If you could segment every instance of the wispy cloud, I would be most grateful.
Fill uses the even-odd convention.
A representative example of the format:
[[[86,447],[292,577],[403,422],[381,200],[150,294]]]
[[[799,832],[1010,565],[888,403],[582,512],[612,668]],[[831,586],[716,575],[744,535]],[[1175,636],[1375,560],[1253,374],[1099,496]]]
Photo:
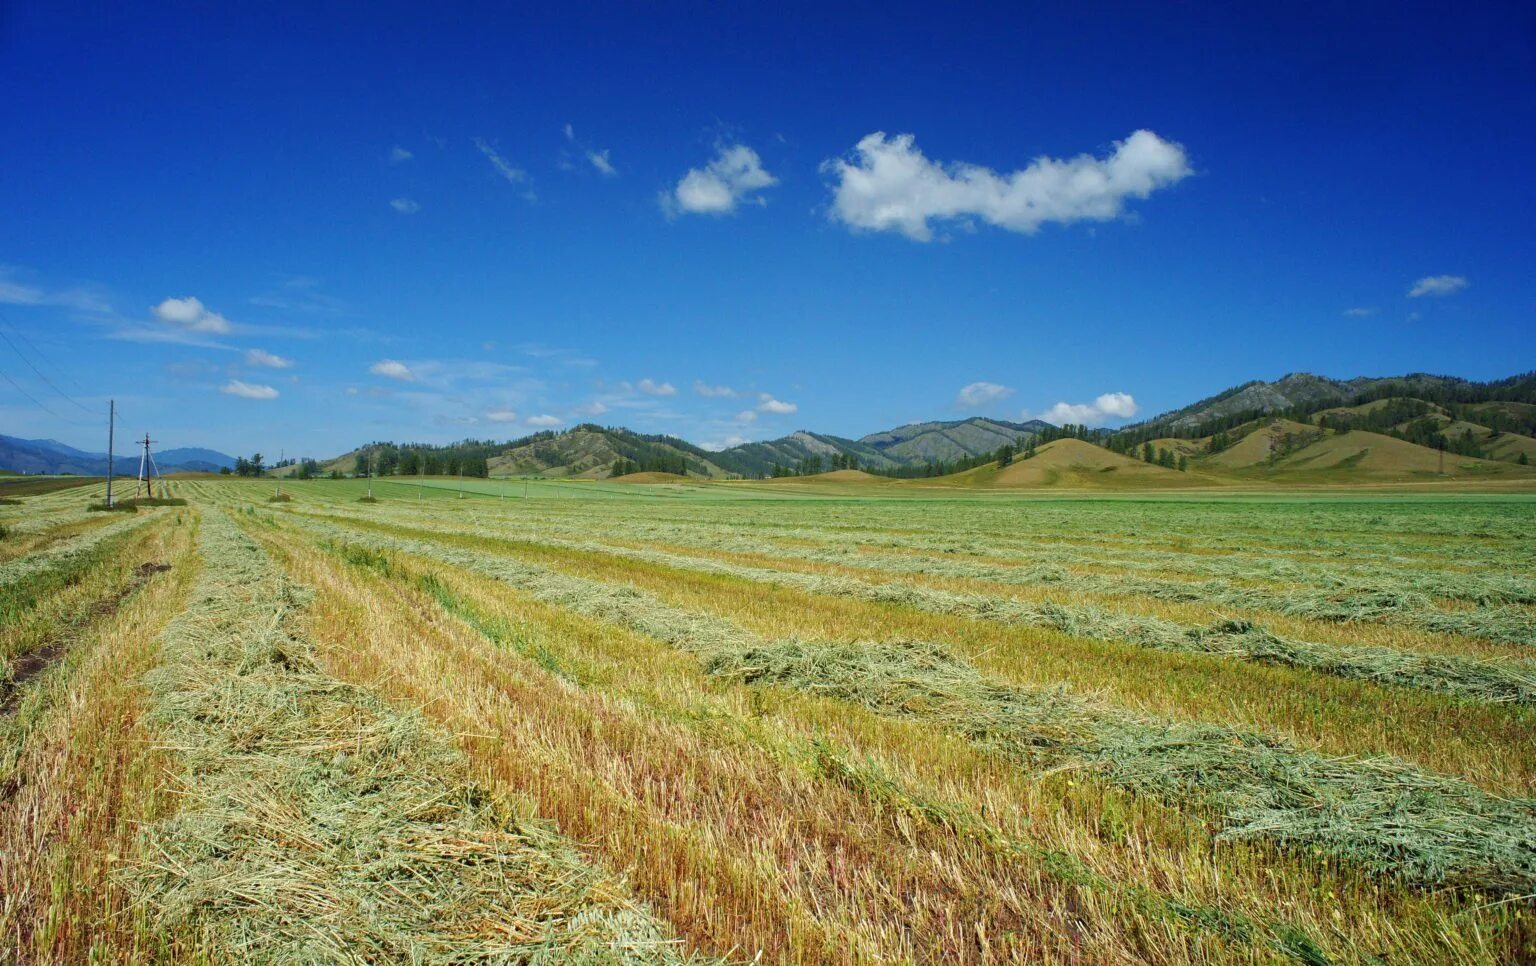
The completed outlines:
[[[767,393],[762,393],[759,397],[760,401],[757,410],[763,412],[774,414],[791,414],[797,412],[798,406],[793,403],[779,400]]]
[[[999,401],[1015,393],[1012,388],[992,382],[980,381],[966,385],[958,392],[954,405],[958,408],[980,408]]]
[[[388,204],[397,212],[403,214],[413,214],[421,211],[421,205],[414,200],[406,197],[400,197],[391,200]]]
[[[1409,298],[1418,298],[1426,296],[1446,296],[1465,289],[1469,284],[1466,277],[1454,275],[1439,275],[1420,278],[1413,284],[1408,293]]]
[[[738,391],[728,385],[711,385],[697,379],[693,385],[694,392],[700,396],[708,398],[735,398],[739,395]]]
[[[649,378],[644,378],[635,383],[635,388],[642,393],[653,396],[666,397],[676,396],[677,392],[676,388],[669,382],[657,382]]]
[[[610,177],[615,176],[617,172],[610,159],[610,153],[609,149],[595,150],[588,149],[586,153],[586,159],[602,175]]]
[[[369,372],[373,374],[402,381],[413,382],[417,378],[414,372],[406,365],[398,361],[390,359],[382,359],[369,367]]]
[[[246,351],[244,358],[248,365],[278,369],[285,369],[292,368],[295,364],[293,360],[258,348],[254,348]]]
[[[660,197],[661,208],[670,216],[687,213],[692,214],[724,215],[734,212],[739,203],[764,203],[758,192],[777,183],[777,179],[765,170],[757,153],[747,145],[721,145],[716,155],[705,167],[690,169],[670,191],[664,191]]]
[[[1377,313],[1377,308],[1373,306],[1367,307],[1353,307],[1345,310],[1342,314],[1346,317],[1357,318],[1369,317]]]
[[[268,385],[254,384],[232,379],[220,387],[220,393],[241,398],[256,400],[269,400],[277,398],[280,394],[277,389]]]
[[[489,411],[484,415],[487,421],[495,423],[508,423],[515,422],[517,418],[517,413],[509,409],[497,409]]]
[[[931,223],[975,218],[1010,231],[1032,233],[1048,222],[1104,221],[1119,217],[1127,200],[1146,198],[1155,190],[1174,184],[1193,173],[1184,148],[1147,130],[1138,130],[1116,144],[1108,157],[1098,158],[1085,154],[1066,160],[1041,156],[1023,168],[1004,174],[979,165],[963,163],[942,164],[929,159],[917,148],[912,134],[889,136],[879,131],[860,139],[850,157],[828,160],[821,168],[833,181],[832,218],[855,230],[897,231],[918,242],[933,238]]]
[[[524,198],[530,201],[537,200],[529,186],[532,180],[526,171],[511,164],[488,142],[482,138],[476,137],[472,141],[494,168],[508,183],[528,189],[523,192]]]
[[[391,163],[398,164],[408,161],[414,158],[413,152],[396,144],[391,149],[389,153],[389,159]]]
[[[542,414],[529,417],[525,420],[527,426],[538,428],[550,428],[562,425],[564,420],[552,415],[546,414]]]

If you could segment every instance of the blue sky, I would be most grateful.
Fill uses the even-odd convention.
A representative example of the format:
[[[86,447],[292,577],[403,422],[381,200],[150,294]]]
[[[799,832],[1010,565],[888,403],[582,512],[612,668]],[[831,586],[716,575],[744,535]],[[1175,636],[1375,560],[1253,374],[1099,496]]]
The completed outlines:
[[[369,439],[507,438],[591,419],[718,445],[806,428],[854,436],[922,418],[1043,416],[1115,424],[1189,402],[1238,382],[1302,369],[1341,377],[1423,370],[1490,379],[1534,367],[1532,235],[1536,16],[1520,7],[1347,4],[1206,12],[1190,5],[987,5],[674,5],[424,8],[417,5],[156,5],[153,12],[20,0],[0,15],[0,333],[0,431],[102,449],[105,398],[118,398],[128,434],[148,430],[165,444],[327,456]]]

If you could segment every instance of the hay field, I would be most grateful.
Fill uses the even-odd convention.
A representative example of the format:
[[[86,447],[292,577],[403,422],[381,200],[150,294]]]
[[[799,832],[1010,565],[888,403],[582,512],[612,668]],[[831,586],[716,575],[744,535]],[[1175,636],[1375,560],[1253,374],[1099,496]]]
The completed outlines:
[[[360,481],[286,482],[276,503],[271,481],[182,480],[172,490],[188,504],[93,514],[89,487],[34,495],[0,509],[0,654],[0,955],[18,961],[1005,962],[1508,962],[1536,959],[1536,501],[1519,495],[1261,494],[1034,497],[938,488],[674,483],[377,482],[371,504]]]

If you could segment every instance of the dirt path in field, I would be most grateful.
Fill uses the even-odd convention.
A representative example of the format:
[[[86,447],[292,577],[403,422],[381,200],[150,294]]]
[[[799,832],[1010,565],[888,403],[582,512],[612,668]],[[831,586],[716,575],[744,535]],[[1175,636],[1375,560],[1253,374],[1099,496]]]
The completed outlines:
[[[57,638],[16,658],[12,663],[8,680],[0,683],[0,717],[12,715],[19,704],[24,685],[58,661],[89,627],[116,613],[123,603],[139,591],[153,575],[171,570],[171,564],[145,561],[135,569],[129,582],[111,594],[96,601],[87,609],[85,619],[71,628],[71,633]]]

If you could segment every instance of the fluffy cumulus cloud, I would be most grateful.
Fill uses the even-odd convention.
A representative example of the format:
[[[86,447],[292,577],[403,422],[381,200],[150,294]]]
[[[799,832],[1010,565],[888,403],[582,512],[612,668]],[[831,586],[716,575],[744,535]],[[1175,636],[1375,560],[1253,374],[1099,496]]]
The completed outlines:
[[[695,393],[706,398],[736,398],[739,394],[734,388],[724,385],[712,385],[696,379],[693,388]]]
[[[1128,199],[1141,199],[1188,176],[1192,172],[1184,147],[1141,129],[1116,144],[1108,157],[1100,158],[1085,154],[1069,159],[1040,157],[1024,168],[1006,173],[967,163],[940,164],[925,157],[909,133],[890,137],[881,131],[859,140],[851,157],[825,161],[823,171],[832,179],[834,195],[830,216],[851,228],[872,231],[897,231],[918,242],[932,239],[930,222],[975,218],[1008,230],[1031,234],[1047,222],[1104,221],[1120,216]]]
[[[256,400],[269,400],[277,398],[279,394],[278,390],[268,385],[254,384],[232,379],[220,387],[220,393],[241,398]]]
[[[390,206],[397,212],[403,214],[413,214],[421,211],[421,205],[413,199],[403,197],[393,199],[389,202]]]
[[[509,409],[496,409],[487,412],[485,415],[487,421],[495,423],[507,423],[514,422],[517,418],[517,413]]]
[[[544,414],[529,417],[526,421],[527,426],[542,428],[549,428],[558,426],[562,424],[563,420],[552,415]]]
[[[661,205],[669,215],[684,213],[720,215],[732,213],[741,202],[763,202],[755,193],[777,183],[777,179],[764,169],[758,155],[751,147],[739,145],[721,145],[716,157],[703,168],[690,169],[672,190],[662,194]]]
[[[1059,402],[1041,416],[1045,421],[1058,425],[1069,423],[1096,426],[1110,419],[1127,419],[1133,417],[1140,409],[1131,394],[1116,392],[1101,395],[1091,403],[1079,404]]]
[[[963,408],[979,408],[1004,399],[1013,394],[1013,388],[990,382],[980,381],[969,384],[960,390],[956,398],[956,406]]]
[[[1408,293],[1409,298],[1417,298],[1427,296],[1446,296],[1464,289],[1468,286],[1468,281],[1464,276],[1448,275],[1439,275],[1420,278],[1413,284]]]
[[[638,381],[635,386],[640,392],[649,395],[663,397],[675,396],[677,392],[675,386],[668,382],[657,382],[649,378],[645,378]]]
[[[402,363],[391,359],[383,359],[371,365],[368,371],[372,374],[407,382],[416,380],[416,376],[411,369]]]
[[[227,334],[232,331],[232,325],[224,316],[210,310],[196,297],[189,296],[184,298],[168,298],[154,307],[153,313],[161,321],[192,332]]]
[[[766,392],[759,396],[760,400],[757,411],[781,415],[795,413],[798,408],[796,404],[779,400]]]
[[[249,365],[277,369],[285,369],[294,367],[294,360],[259,349],[250,349],[244,355],[245,362]]]

